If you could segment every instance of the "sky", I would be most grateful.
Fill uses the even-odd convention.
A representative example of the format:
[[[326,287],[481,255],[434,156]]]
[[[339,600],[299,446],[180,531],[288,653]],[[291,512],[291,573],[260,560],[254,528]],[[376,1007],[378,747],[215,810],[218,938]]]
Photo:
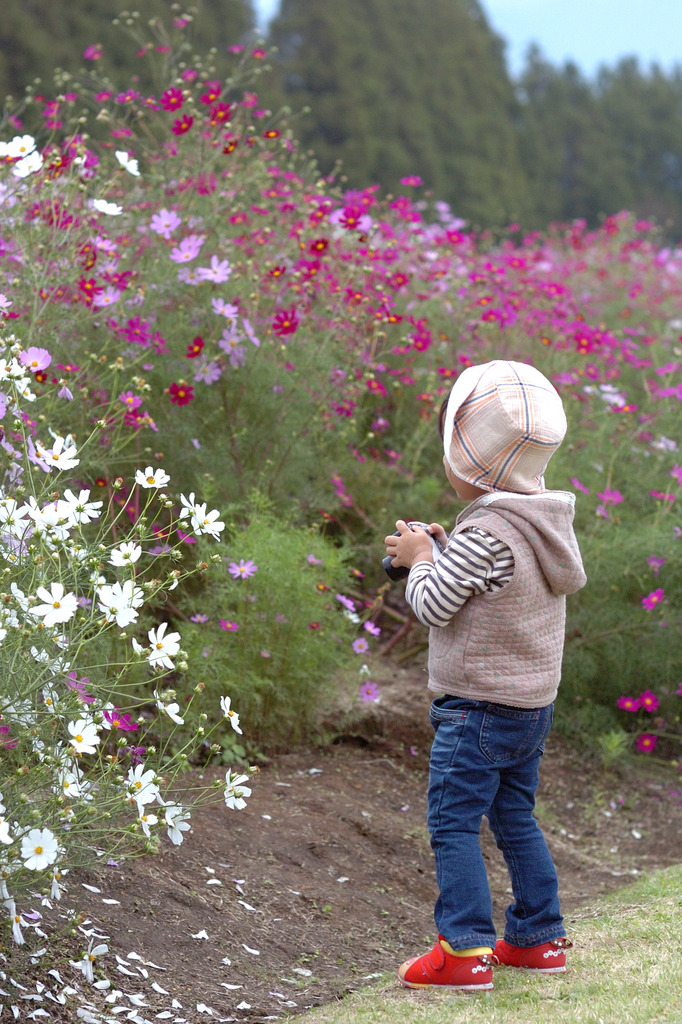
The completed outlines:
[[[494,31],[508,42],[506,52],[509,71],[514,77],[522,69],[527,48],[533,42],[537,43],[547,59],[557,66],[571,59],[587,77],[592,77],[601,63],[612,66],[622,57],[636,55],[646,70],[655,61],[667,72],[676,64],[682,65],[682,0],[479,0]],[[279,0],[253,0],[259,23],[263,26],[279,7]]]

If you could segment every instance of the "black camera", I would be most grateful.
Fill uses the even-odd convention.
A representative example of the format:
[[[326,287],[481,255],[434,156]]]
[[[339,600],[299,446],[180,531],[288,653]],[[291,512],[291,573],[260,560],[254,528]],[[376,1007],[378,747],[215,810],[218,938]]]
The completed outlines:
[[[393,581],[398,581],[406,578],[409,574],[409,569],[405,566],[392,566],[392,557],[387,555],[382,559],[382,565],[389,578]],[[444,549],[442,545],[431,533],[427,524],[416,521],[411,521],[406,524],[412,531],[415,526],[424,529],[429,536],[432,544],[434,561],[437,557]],[[400,536],[400,532],[396,531],[393,536]]]

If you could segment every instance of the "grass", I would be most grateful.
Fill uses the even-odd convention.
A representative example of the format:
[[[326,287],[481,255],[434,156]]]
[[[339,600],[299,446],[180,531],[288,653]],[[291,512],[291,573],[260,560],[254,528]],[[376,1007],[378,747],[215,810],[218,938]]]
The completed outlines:
[[[298,1024],[467,1024],[639,1024],[682,1024],[682,985],[680,973],[682,958],[682,930],[679,926],[682,907],[682,866],[655,873],[605,898],[571,919],[570,935],[575,944],[566,975],[531,977],[521,971],[497,969],[493,992],[472,994],[442,991],[409,991],[401,989],[394,974],[339,1001],[295,1017]]]

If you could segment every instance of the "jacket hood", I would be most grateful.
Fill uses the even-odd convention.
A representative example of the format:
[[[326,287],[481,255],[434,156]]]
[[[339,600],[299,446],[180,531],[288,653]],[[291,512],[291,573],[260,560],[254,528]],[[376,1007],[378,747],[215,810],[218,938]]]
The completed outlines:
[[[471,513],[478,510],[498,513],[512,526],[520,532],[532,547],[553,593],[557,595],[569,595],[581,589],[587,581],[580,552],[573,528],[575,495],[565,491],[545,491],[540,494],[519,494],[508,492],[499,492],[483,495],[466,508],[457,518],[457,526],[468,519]]]

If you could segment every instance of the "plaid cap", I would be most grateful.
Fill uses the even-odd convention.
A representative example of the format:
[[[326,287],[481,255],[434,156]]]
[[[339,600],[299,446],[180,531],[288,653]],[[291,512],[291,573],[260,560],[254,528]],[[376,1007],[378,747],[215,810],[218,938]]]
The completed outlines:
[[[510,491],[520,493],[539,493],[545,490],[543,474],[550,458],[565,436],[567,425],[561,398],[549,380],[533,366],[513,361],[496,360],[463,370],[449,394],[444,426],[444,452],[452,471],[457,477],[486,491]]]

